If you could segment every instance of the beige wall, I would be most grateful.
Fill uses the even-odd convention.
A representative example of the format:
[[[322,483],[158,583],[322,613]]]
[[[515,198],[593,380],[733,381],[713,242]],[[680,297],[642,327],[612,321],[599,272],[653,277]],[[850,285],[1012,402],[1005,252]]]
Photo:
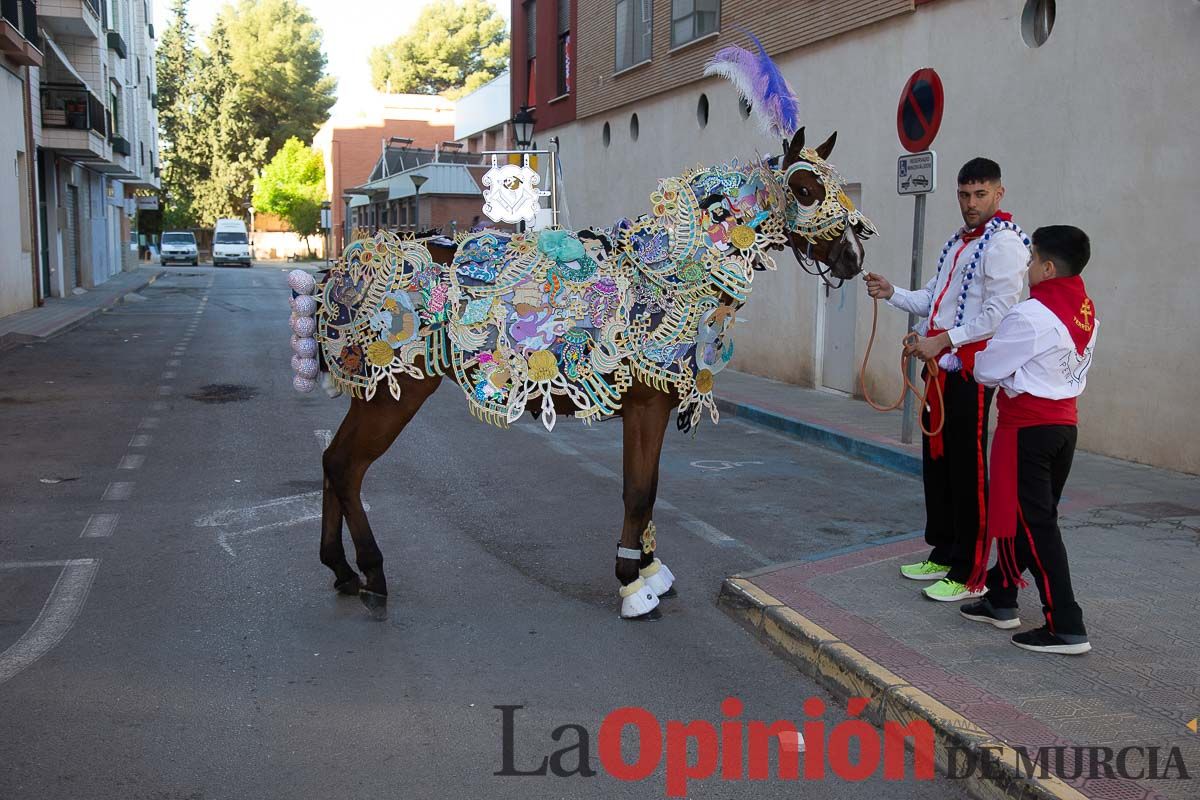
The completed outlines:
[[[1200,5],[1192,0],[1162,0],[1138,5],[1137,14],[1122,0],[1058,3],[1057,23],[1042,48],[1026,47],[1019,30],[1023,0],[937,0],[907,14],[787,53],[777,60],[796,88],[811,141],[839,131],[832,159],[850,181],[862,183],[862,206],[882,232],[868,247],[868,268],[905,283],[909,272],[913,201],[895,194],[896,108],[900,89],[912,70],[935,67],[945,83],[947,111],[935,145],[941,164],[938,191],[929,197],[923,279],[932,277],[939,249],[960,222],[953,190],[956,169],[974,155],[987,155],[1002,163],[1008,192],[1004,205],[1029,232],[1042,224],[1063,223],[1081,226],[1093,237],[1093,260],[1084,274],[1102,320],[1098,354],[1081,407],[1081,446],[1110,455],[1200,473],[1200,421],[1192,411],[1200,381],[1191,359],[1200,346],[1194,262],[1200,239],[1194,217],[1200,132]],[[677,174],[686,166],[778,151],[779,145],[738,114],[736,94],[724,81],[704,80],[546,132],[560,136],[573,225],[610,225],[615,218],[645,213],[657,177]],[[800,383],[814,382],[818,284],[780,253],[780,273],[760,273],[739,334],[736,368]],[[867,379],[876,393],[898,393],[895,360],[905,318],[886,306],[881,309],[881,342]],[[859,298],[855,361],[861,360],[870,324],[870,302]],[[695,111],[702,91],[710,102],[710,122],[701,130]],[[633,112],[639,115],[640,138],[631,142],[628,123]],[[611,145],[602,145],[603,123],[611,123]],[[583,109],[588,85],[581,82],[579,102]]]
[[[29,227],[29,206],[28,181],[33,181],[32,160],[26,157],[26,150],[23,81],[10,72],[6,66],[0,66],[0,107],[8,111],[0,121],[0,208],[5,212],[0,214],[0,317],[31,307],[35,304],[31,257],[33,249]],[[22,165],[26,182],[20,182],[18,164]]]

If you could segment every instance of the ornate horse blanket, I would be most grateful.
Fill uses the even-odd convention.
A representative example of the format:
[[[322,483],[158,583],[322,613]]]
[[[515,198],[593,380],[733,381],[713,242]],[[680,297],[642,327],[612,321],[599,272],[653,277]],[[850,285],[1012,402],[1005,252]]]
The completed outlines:
[[[589,422],[618,413],[623,394],[635,379],[679,397],[679,428],[686,430],[696,425],[705,409],[716,422],[713,380],[733,356],[733,326],[737,309],[749,298],[754,271],[776,267],[767,249],[785,246],[785,225],[797,212],[780,174],[764,162],[734,162],[662,180],[650,197],[651,213],[608,230],[509,232],[489,229],[460,238],[451,265],[436,264],[426,244],[385,233],[351,244],[317,290],[316,337],[337,387],[369,400],[382,384],[398,399],[402,388],[396,376],[450,375],[464,391],[474,416],[505,427],[540,402],[542,423],[552,431],[556,418],[553,396],[568,397],[575,416]]]

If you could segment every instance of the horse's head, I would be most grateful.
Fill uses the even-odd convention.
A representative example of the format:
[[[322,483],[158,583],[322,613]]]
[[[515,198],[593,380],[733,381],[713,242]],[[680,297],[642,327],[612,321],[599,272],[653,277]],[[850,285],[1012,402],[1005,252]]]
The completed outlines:
[[[798,259],[816,261],[826,266],[829,274],[839,279],[850,279],[862,270],[864,259],[863,240],[876,233],[874,226],[854,205],[844,191],[845,181],[827,161],[836,141],[836,131],[816,149],[804,148],[804,128],[800,128],[788,144],[780,174],[787,196],[785,233]]]

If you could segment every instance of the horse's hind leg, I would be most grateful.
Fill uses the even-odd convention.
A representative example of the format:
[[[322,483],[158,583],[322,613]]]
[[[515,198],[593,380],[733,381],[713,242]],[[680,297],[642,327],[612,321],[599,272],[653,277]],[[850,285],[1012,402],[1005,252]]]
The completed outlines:
[[[623,399],[623,483],[624,519],[616,563],[616,575],[621,584],[622,616],[628,618],[638,617],[650,612],[658,605],[658,595],[646,582],[657,569],[652,554],[653,546],[646,552],[642,539],[651,523],[657,489],[658,467],[665,430],[674,401],[671,396],[636,383]],[[669,581],[662,590],[669,588]]]
[[[386,391],[378,392],[371,402],[354,398],[349,412],[323,457],[324,473],[338,510],[347,523],[356,551],[356,563],[363,576],[360,598],[374,615],[381,618],[386,614],[387,587],[382,556],[361,501],[361,484],[370,465],[385,452],[440,382],[440,378],[413,379],[401,378],[401,399],[397,402]],[[335,506],[330,502],[325,508],[324,523],[333,519]],[[325,558],[327,528],[323,528],[322,545],[322,562]],[[336,547],[340,548],[340,525],[330,526],[338,531]],[[328,543],[331,557],[336,557],[332,543]]]

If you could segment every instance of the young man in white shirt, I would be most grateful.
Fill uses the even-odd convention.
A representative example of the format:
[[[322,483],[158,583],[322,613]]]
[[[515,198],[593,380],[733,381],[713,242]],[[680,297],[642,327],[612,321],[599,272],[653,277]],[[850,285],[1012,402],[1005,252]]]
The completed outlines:
[[[1042,653],[1081,654],[1091,650],[1079,605],[1074,598],[1066,552],[1057,522],[1057,506],[1070,470],[1077,436],[1076,399],[1084,390],[1099,327],[1096,310],[1079,275],[1090,258],[1090,241],[1084,232],[1072,226],[1049,226],[1035,230],[1029,268],[1030,299],[1014,306],[1002,320],[988,346],[976,356],[975,376],[982,384],[999,387],[998,420],[991,458],[991,492],[988,505],[988,535],[968,583],[972,588],[987,588],[987,597],[959,609],[964,617],[1003,629],[1018,628],[1017,593],[1026,569],[1032,574],[1042,601],[1046,625],[1011,637],[1016,646]],[[992,540],[997,543],[998,561],[989,572],[987,562]]]
[[[986,530],[986,454],[989,412],[994,390],[979,384],[973,376],[974,359],[1020,294],[1028,261],[1028,239],[1000,205],[1004,192],[999,165],[984,157],[968,161],[958,173],[958,199],[964,224],[944,246],[934,278],[922,289],[908,291],[871,272],[865,276],[870,296],[887,300],[892,306],[924,318],[915,328],[921,337],[908,351],[923,359],[937,358],[940,368],[935,379],[941,384],[945,403],[939,405],[937,388],[929,387],[929,408],[922,411],[925,429],[942,428],[936,437],[923,436],[923,475],[927,520],[924,538],[932,549],[926,560],[900,567],[903,577],[921,581],[936,581],[922,590],[929,599],[949,602],[980,596],[965,586]]]

